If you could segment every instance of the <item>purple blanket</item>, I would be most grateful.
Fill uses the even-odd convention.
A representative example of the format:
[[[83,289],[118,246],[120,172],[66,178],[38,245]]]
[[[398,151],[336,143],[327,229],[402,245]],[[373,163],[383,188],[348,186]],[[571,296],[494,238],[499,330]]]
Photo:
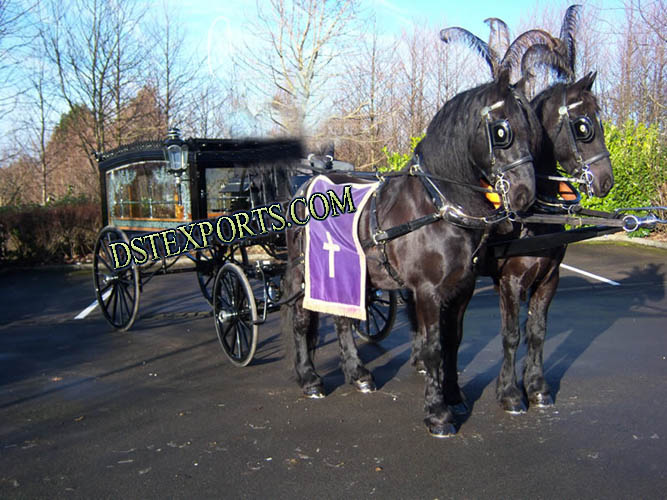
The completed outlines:
[[[303,307],[310,310],[340,315],[362,320],[366,320],[366,263],[365,256],[358,237],[358,218],[365,204],[380,183],[335,185],[325,176],[318,176],[309,186],[306,199],[311,200],[314,193],[321,193],[330,199],[329,191],[333,191],[339,200],[343,200],[345,186],[352,186],[352,197],[356,210],[352,213],[340,213],[336,216],[332,216],[331,205],[327,211],[321,199],[316,196],[313,202],[313,209],[319,217],[328,212],[329,216],[323,220],[315,220],[312,215],[306,227],[305,284],[305,295]]]

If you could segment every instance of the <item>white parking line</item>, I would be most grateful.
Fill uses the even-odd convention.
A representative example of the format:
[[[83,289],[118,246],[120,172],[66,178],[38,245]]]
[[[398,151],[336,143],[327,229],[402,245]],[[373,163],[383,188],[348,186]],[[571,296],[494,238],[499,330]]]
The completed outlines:
[[[588,272],[571,266],[566,265],[561,263],[559,266],[567,270],[572,271],[597,280],[608,284],[614,286],[620,286],[620,283],[614,281]]]
[[[77,320],[83,319],[89,314],[93,311],[98,304],[97,300],[90,305],[78,314],[74,319]],[[103,301],[104,301],[108,298],[111,293],[111,289],[104,293],[102,297]]]

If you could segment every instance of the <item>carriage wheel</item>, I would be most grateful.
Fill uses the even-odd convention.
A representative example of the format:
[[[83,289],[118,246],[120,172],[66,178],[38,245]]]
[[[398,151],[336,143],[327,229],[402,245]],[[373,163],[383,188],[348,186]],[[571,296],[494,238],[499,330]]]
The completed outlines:
[[[248,263],[248,258],[246,248],[242,246],[230,245],[213,245],[215,246],[196,251],[195,256],[198,283],[204,297],[211,306],[213,303],[213,284],[217,273],[221,266],[227,261],[235,263],[243,267],[247,267]]]
[[[214,317],[217,335],[222,349],[233,363],[238,366],[246,366],[252,359],[256,349],[258,334],[258,315],[255,301],[251,286],[242,268],[235,264],[228,261],[218,272],[215,279],[213,289],[213,305]]]
[[[132,326],[137,316],[139,303],[140,289],[140,277],[138,267],[133,264],[121,270],[114,270],[111,243],[122,242],[129,246],[129,241],[127,236],[123,231],[112,226],[106,226],[99,234],[94,248],[93,275],[95,290],[98,303],[106,320],[117,330],[126,331]]]
[[[358,336],[368,342],[376,343],[381,341],[387,337],[391,330],[395,320],[397,309],[397,294],[395,291],[377,290],[373,290],[368,293],[366,304],[367,321],[354,321],[353,327]]]

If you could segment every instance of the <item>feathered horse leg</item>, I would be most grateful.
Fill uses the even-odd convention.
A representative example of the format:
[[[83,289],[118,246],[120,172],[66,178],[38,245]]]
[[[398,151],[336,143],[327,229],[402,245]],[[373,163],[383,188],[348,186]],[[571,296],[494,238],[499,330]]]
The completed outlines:
[[[334,322],[340,348],[341,366],[347,383],[354,385],[361,392],[367,393],[375,391],[376,387],[371,373],[366,369],[359,358],[357,349],[352,332],[352,320],[341,316],[334,316]]]

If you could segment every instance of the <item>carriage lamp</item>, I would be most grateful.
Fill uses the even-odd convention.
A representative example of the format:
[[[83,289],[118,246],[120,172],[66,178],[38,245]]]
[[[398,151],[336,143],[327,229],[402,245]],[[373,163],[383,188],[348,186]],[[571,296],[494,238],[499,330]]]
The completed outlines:
[[[186,143],[180,138],[180,130],[174,127],[168,130],[167,138],[164,143],[165,147],[164,152],[168,172],[174,175],[178,199],[178,205],[182,205],[181,186],[181,177],[187,168],[188,150]]]

